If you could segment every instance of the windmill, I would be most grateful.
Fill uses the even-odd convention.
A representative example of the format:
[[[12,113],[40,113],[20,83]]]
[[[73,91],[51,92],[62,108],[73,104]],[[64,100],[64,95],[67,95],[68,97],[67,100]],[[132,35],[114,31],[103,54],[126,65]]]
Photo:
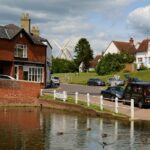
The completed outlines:
[[[54,40],[53,41],[54,43],[60,51],[60,54],[56,57],[63,59],[72,60],[73,58],[73,56],[72,56],[70,48],[71,44],[75,43],[73,41],[73,40],[70,39],[70,40],[65,41],[63,45],[61,47],[60,44],[57,44],[59,43]]]

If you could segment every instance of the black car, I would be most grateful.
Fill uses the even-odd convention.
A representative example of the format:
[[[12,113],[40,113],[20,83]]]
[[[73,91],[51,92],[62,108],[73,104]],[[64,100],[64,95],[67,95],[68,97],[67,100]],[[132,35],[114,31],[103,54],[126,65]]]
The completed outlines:
[[[114,87],[109,87],[105,90],[102,90],[101,92],[101,96],[102,94],[105,100],[105,98],[112,99],[114,100],[117,96],[119,98],[117,99],[122,99],[124,94],[124,90],[123,87],[117,86],[112,86]]]
[[[105,82],[101,80],[98,78],[90,78],[87,83],[87,85],[100,86],[105,86]]]
[[[131,99],[134,99],[135,106],[136,105],[141,108],[145,106],[150,106],[150,83],[148,82],[131,82],[130,84],[129,82],[125,89],[124,94],[124,104],[129,103],[130,103]]]

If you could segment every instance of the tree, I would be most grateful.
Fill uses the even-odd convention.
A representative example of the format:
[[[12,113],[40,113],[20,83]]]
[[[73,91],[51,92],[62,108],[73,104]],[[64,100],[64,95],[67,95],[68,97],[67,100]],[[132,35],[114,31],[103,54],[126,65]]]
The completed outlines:
[[[52,61],[52,72],[55,73],[62,73],[73,72],[77,71],[77,66],[76,66],[74,61],[71,61],[63,59],[57,58],[53,58]]]
[[[106,75],[112,73],[117,72],[123,69],[126,63],[132,63],[135,59],[134,55],[126,54],[128,53],[114,54],[110,54],[110,53],[102,57],[101,61],[98,64],[96,68],[96,71],[98,75]]]
[[[84,69],[87,70],[89,67],[90,63],[89,63],[93,58],[93,51],[90,46],[89,41],[88,43],[87,39],[83,38],[81,38],[78,42],[76,46],[75,45],[75,50],[74,50],[76,54],[75,55],[75,61],[78,67],[80,67],[78,66],[82,63],[80,62],[83,62],[85,67]]]

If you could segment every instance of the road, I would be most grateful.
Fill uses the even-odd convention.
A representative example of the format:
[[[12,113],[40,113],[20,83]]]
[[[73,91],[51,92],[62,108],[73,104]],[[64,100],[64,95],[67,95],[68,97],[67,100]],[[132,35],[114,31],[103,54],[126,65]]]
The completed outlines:
[[[56,88],[55,90],[58,91],[67,91],[67,94],[70,95],[74,96],[76,91],[77,92],[79,93],[79,99],[86,101],[87,97],[87,93],[90,93],[90,100],[91,102],[99,105],[100,101],[100,92],[103,88],[104,87],[94,86],[79,85],[67,84],[61,84],[60,87]],[[150,109],[142,109],[135,107],[134,109],[135,119],[146,120],[150,120],[149,113],[150,115]],[[118,109],[119,112],[127,115],[130,116],[130,106],[128,105],[123,105],[120,101]],[[113,102],[109,100],[104,100],[104,107],[113,111],[115,110],[115,102]],[[52,93],[54,90],[55,89],[49,88],[51,89],[46,89],[43,91],[50,93],[48,92]]]

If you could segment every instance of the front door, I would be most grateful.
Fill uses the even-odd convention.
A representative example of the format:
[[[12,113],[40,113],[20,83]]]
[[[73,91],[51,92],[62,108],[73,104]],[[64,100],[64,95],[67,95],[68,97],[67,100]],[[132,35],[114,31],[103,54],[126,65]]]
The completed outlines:
[[[16,65],[14,71],[14,76],[16,80],[19,80],[19,67],[20,66]]]

